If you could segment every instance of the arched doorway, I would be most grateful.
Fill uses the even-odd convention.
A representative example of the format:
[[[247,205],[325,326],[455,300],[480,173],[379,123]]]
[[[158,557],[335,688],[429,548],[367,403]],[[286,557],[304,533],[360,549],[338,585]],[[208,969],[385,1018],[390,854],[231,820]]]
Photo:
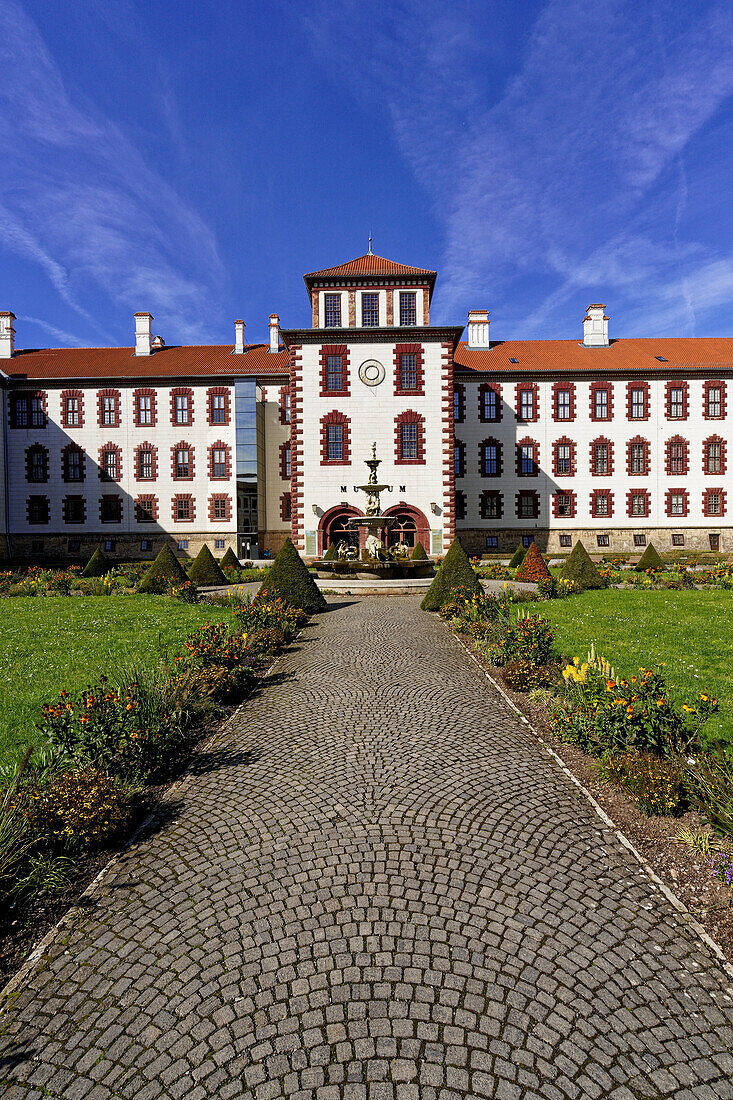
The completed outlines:
[[[358,547],[360,542],[358,528],[353,528],[348,525],[348,520],[353,516],[363,516],[362,512],[353,506],[341,505],[328,510],[321,518],[319,522],[319,553],[324,554],[331,545],[344,541]]]
[[[412,549],[418,541],[422,543],[423,547],[428,554],[430,553],[430,529],[428,521],[424,514],[420,510],[402,501],[385,511],[385,515],[396,517],[388,535],[389,546],[402,542]]]

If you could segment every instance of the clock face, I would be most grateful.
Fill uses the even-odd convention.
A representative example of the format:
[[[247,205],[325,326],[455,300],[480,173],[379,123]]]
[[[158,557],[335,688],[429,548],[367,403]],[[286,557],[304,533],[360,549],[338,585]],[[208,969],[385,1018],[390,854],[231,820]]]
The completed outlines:
[[[374,359],[370,359],[361,364],[359,368],[359,377],[363,384],[371,387],[379,385],[384,380],[385,374],[385,369],[381,363]]]

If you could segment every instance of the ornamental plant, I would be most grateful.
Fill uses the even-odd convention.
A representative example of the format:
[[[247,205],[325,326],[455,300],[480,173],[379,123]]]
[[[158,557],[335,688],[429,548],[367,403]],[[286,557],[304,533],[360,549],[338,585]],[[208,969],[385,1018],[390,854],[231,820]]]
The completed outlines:
[[[207,623],[187,636],[184,643],[186,657],[176,658],[178,666],[186,663],[199,668],[214,666],[228,668],[233,668],[241,664],[246,664],[252,667],[253,663],[247,647],[247,634],[232,633],[226,623]]]
[[[410,557],[412,561],[423,561],[428,560],[428,556],[421,542],[418,539]]]
[[[422,609],[428,611],[439,611],[443,604],[452,598],[452,593],[458,589],[464,590],[467,596],[483,593],[480,582],[467,557],[458,538],[455,538],[434,578],[430,587],[421,604]]]
[[[533,541],[528,549],[526,554],[521,564],[517,569],[515,576],[516,581],[533,582],[538,582],[549,578],[550,574],[544,559],[536,543]]]
[[[268,574],[263,582],[256,599],[269,599],[278,597],[288,606],[302,609],[309,614],[322,610],[327,606],[326,601],[290,539],[287,538],[282,548],[278,553]]]
[[[526,548],[520,543],[509,561],[509,569],[517,569],[522,563],[527,552]]]
[[[611,785],[619,787],[637,804],[641,812],[647,815],[670,816],[682,811],[687,803],[684,768],[677,759],[664,760],[652,753],[631,751],[606,756],[602,761],[599,770],[600,777]]]
[[[657,571],[664,571],[665,567],[664,563],[662,559],[651,541],[650,541],[635,568],[636,572],[645,572],[650,570]]]
[[[75,849],[98,846],[109,841],[129,824],[131,810],[129,802],[115,781],[94,765],[89,765],[83,769],[58,773],[44,786],[35,786],[24,792],[24,810],[31,834],[52,847],[65,847]]]
[[[198,590],[196,584],[191,580],[187,580],[180,585],[171,587],[170,592],[171,597],[187,604],[196,604],[198,601]]]
[[[94,552],[81,573],[82,577],[93,578],[97,578],[103,576],[109,569],[109,562],[98,547]]]
[[[214,558],[208,546],[204,544],[188,570],[188,579],[198,586],[218,585],[223,586],[227,584],[227,579],[221,568]]]
[[[591,559],[582,541],[578,540],[573,548],[572,552],[564,562],[560,572],[560,580],[576,583],[581,590],[592,589],[599,589],[605,587],[606,582],[596,566]]]
[[[231,547],[229,547],[223,557],[220,563],[220,567],[222,571],[229,570],[240,570],[240,562]]]
[[[185,583],[188,578],[180,563],[169,546],[166,542],[154,561],[140,582],[137,591],[141,593],[158,593],[166,590],[172,586],[179,586]]]

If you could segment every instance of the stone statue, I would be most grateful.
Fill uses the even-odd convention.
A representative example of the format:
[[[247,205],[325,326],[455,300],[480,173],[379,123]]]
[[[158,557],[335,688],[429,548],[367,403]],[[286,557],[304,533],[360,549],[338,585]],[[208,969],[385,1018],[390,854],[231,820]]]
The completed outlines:
[[[384,560],[385,554],[385,550],[384,545],[380,539],[375,534],[370,534],[366,539],[365,545],[367,553],[371,558],[379,560]]]
[[[357,554],[356,548],[350,543],[345,540],[341,540],[337,546],[337,553],[340,560],[352,560],[356,558]]]
[[[393,545],[390,550],[391,555],[394,559],[403,560],[408,558],[410,552],[408,547],[402,542],[398,542]]]

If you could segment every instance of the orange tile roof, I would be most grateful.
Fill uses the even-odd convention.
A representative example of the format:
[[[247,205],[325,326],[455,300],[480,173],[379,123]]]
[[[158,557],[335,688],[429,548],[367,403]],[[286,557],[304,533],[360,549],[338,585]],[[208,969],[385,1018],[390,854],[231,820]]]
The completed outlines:
[[[16,351],[11,360],[0,361],[0,369],[11,376],[24,376],[30,379],[136,378],[236,375],[282,375],[288,373],[288,358],[285,350],[270,354],[268,344],[247,345],[244,354],[232,354],[234,345],[168,346],[155,351],[149,356],[136,356],[133,348],[66,348]]]
[[[371,253],[367,253],[344,264],[338,266],[309,273],[303,276],[306,282],[321,278],[348,277],[390,275],[426,275],[435,278],[436,272],[431,270],[400,264]]]
[[[490,349],[469,349],[463,340],[459,343],[455,353],[456,369],[495,373],[529,372],[539,374],[558,371],[567,371],[580,374],[625,371],[663,372],[672,369],[729,370],[733,368],[733,338],[717,337],[713,338],[653,338],[613,340],[608,348],[585,348],[579,341],[565,340],[508,341],[493,343]],[[660,362],[657,355],[668,361]]]

